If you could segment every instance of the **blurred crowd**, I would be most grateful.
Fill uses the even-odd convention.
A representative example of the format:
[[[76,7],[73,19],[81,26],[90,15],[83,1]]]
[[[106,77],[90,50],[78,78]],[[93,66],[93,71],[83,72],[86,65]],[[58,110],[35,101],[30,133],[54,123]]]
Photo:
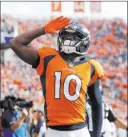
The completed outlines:
[[[103,67],[106,76],[102,79],[103,93],[104,98],[107,100],[108,104],[112,105],[112,106],[121,118],[125,119],[127,114],[127,86],[128,88],[127,81],[127,43],[127,27],[126,22],[120,19],[114,19],[108,20],[104,19],[100,20],[91,20],[79,19],[79,21],[87,26],[91,33],[91,44],[88,50],[87,55],[95,59],[101,63]],[[20,97],[28,100],[32,100],[38,104],[42,104],[44,100],[43,99],[41,89],[41,85],[38,77],[36,71],[32,69],[32,67],[22,61],[18,57],[16,62],[8,62],[1,65],[1,82],[2,80],[1,86],[3,98],[7,94],[14,94]],[[38,20],[34,19],[32,20],[14,19],[9,16],[4,16],[1,20],[2,28],[1,26],[1,31],[5,31],[7,32],[14,31],[13,26],[13,21],[18,27],[18,33],[22,33],[35,28],[43,26],[48,20]],[[32,46],[36,49],[46,46],[50,47],[57,48],[56,43],[56,35],[50,35],[46,34],[45,36],[42,36],[31,42],[31,46]]]

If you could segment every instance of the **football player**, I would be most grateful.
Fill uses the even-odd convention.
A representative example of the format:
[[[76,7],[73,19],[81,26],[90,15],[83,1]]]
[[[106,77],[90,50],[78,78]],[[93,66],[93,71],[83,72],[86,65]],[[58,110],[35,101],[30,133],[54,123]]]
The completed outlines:
[[[11,47],[16,54],[24,61],[31,65],[36,69],[40,77],[43,93],[45,100],[45,113],[47,126],[47,130],[46,137],[90,137],[86,124],[85,119],[85,106],[86,100],[87,90],[88,88],[88,94],[92,102],[93,126],[93,137],[100,137],[100,135],[102,124],[102,100],[99,88],[99,79],[104,76],[102,66],[96,60],[90,59],[86,57],[85,53],[89,46],[90,42],[90,34],[87,28],[83,25],[78,22],[71,22],[68,18],[61,16],[51,21],[47,24],[41,28],[38,28],[34,30],[21,34],[10,41]],[[32,48],[29,44],[31,41],[40,36],[48,33],[55,34],[58,30],[59,32],[57,41],[58,45],[58,50],[51,48],[41,48],[37,51]]]

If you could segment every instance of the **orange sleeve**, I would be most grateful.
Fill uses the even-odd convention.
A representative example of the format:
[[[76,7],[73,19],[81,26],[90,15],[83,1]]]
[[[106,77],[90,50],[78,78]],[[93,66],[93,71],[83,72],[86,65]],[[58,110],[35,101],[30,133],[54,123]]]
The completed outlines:
[[[47,56],[55,54],[54,55],[58,52],[54,49],[52,48],[42,47],[44,48],[41,48],[37,51],[40,58],[40,62],[38,66],[36,68],[37,73],[40,75],[42,75],[42,74],[44,70],[44,58]]]
[[[94,65],[95,72],[92,78],[91,79],[89,86],[93,84],[97,79],[100,79],[104,77],[104,73],[103,68],[100,63],[95,60],[90,60],[90,63]]]

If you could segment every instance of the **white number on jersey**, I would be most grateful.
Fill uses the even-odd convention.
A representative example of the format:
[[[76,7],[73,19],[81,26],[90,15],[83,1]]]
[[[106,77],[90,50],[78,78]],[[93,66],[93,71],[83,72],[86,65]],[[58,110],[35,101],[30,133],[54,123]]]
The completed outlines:
[[[64,83],[63,88],[64,94],[67,99],[71,101],[74,101],[78,99],[80,95],[80,91],[82,86],[82,83],[79,77],[75,75],[71,74],[72,75],[68,75],[65,80]],[[59,99],[60,97],[60,92],[61,78],[61,72],[55,72],[55,99]],[[69,90],[71,80],[75,80],[76,81],[76,85],[75,94],[74,95],[70,95]]]

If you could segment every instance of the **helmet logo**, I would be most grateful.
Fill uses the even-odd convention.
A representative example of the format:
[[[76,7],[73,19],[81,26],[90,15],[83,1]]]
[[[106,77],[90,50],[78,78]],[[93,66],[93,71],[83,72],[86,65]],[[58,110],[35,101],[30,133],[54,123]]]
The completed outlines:
[[[64,45],[70,45],[70,40],[65,40],[64,43]]]

